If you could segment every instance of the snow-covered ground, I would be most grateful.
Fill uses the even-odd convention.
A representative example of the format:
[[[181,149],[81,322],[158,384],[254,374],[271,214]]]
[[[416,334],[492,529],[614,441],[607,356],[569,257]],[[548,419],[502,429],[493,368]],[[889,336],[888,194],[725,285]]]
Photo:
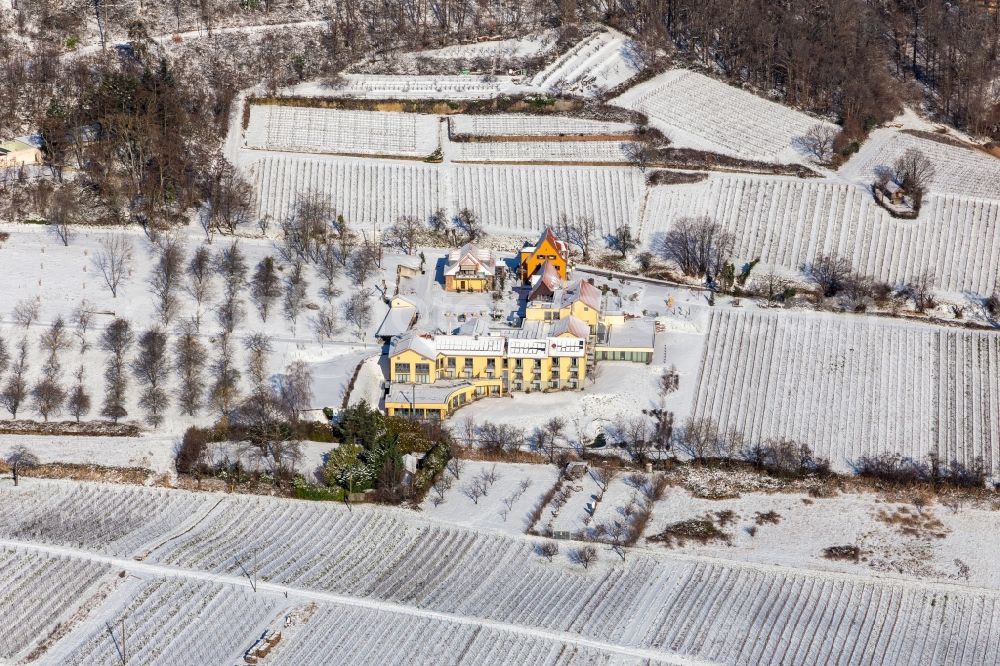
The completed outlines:
[[[583,39],[554,61],[532,79],[532,85],[546,91],[559,91],[587,96],[598,96],[619,86],[638,74],[643,68],[643,60],[638,45],[627,36],[613,29],[605,28]]]
[[[438,148],[438,117],[423,114],[350,111],[265,104],[251,106],[248,126],[245,135],[247,148],[266,150],[311,153],[388,155],[393,156],[426,157]]]
[[[1000,160],[972,146],[962,147],[908,134],[894,128],[881,128],[874,131],[855,156],[841,168],[840,174],[844,177],[866,185],[873,183],[880,171],[891,172],[897,159],[910,149],[918,150],[929,159],[935,169],[928,186],[930,193],[1000,200]],[[956,140],[946,135],[942,135],[942,140]]]
[[[455,479],[453,473],[447,471],[446,476],[452,479],[450,489],[444,491],[443,496],[432,490],[421,504],[421,514],[424,518],[481,530],[494,530],[515,534],[523,534],[530,526],[530,514],[559,476],[557,468],[551,465],[496,463],[469,460],[464,462],[459,478]],[[480,474],[496,472],[496,481],[490,487],[486,496],[474,499],[466,492]]]
[[[806,157],[797,142],[812,128],[820,124],[835,131],[833,125],[696,72],[677,68],[636,86],[614,100],[614,104],[642,112],[648,116],[652,125],[666,134],[676,146],[708,150],[751,160],[786,162],[803,162]]]
[[[847,258],[858,272],[892,285],[907,283],[928,272],[936,289],[964,301],[966,294],[990,295],[1000,284],[1000,188],[994,192],[994,200],[932,193],[926,196],[917,220],[895,219],[876,204],[867,186],[837,180],[722,174],[714,174],[696,184],[657,186],[650,191],[639,230],[641,238],[655,248],[679,219],[706,215],[722,224],[735,238],[733,256],[739,263],[760,259],[759,271],[774,267],[796,273],[825,253]]]
[[[140,233],[123,232],[133,252],[132,267],[120,286],[117,297],[112,297],[93,261],[103,241],[119,231],[94,229],[78,232],[66,248],[42,227],[9,225],[3,228],[10,235],[3,248],[4,289],[0,296],[0,335],[13,355],[23,339],[29,346],[27,380],[29,388],[39,379],[45,359],[38,342],[58,316],[65,320],[70,346],[59,354],[63,387],[71,387],[81,366],[92,406],[86,420],[100,418],[107,356],[98,343],[104,329],[116,316],[129,320],[137,336],[154,325],[161,325],[170,337],[169,355],[172,360],[174,335],[180,322],[194,315],[198,307],[188,295],[178,289],[179,309],[169,325],[160,324],[148,283],[153,261],[147,253],[147,242]],[[273,350],[268,359],[268,374],[279,374],[292,361],[304,361],[313,371],[314,416],[323,419],[318,410],[326,406],[339,410],[348,383],[359,363],[381,351],[370,337],[387,309],[378,296],[379,277],[365,285],[372,291],[372,320],[360,340],[338,312],[340,330],[332,340],[318,340],[310,322],[316,311],[306,308],[294,324],[283,317],[280,299],[273,303],[267,322],[263,322],[245,291],[241,297],[247,315],[233,333],[233,345],[243,393],[248,389],[243,338],[259,331],[271,337]],[[159,472],[170,471],[174,444],[189,424],[209,425],[217,415],[206,404],[195,417],[180,415],[173,396],[179,381],[172,371],[165,387],[171,399],[162,424],[138,438],[77,437],[43,438],[0,437],[0,448],[7,450],[18,442],[27,442],[42,460],[147,468]],[[207,387],[211,382],[211,364],[216,356],[220,330],[214,314],[222,294],[219,278],[212,277],[213,293],[202,308],[200,338],[209,355],[202,369]],[[243,238],[238,244],[251,271],[262,258],[277,254],[273,242]],[[88,351],[81,353],[72,314],[83,302],[95,316],[85,337]],[[128,367],[129,389],[126,405],[129,420],[143,421],[144,413],[139,404],[138,381]],[[351,401],[376,398],[378,381],[369,369],[361,373]],[[18,304],[38,301],[38,319],[28,329],[15,323],[12,314]],[[307,268],[308,300],[318,306],[326,304],[319,294],[319,277]],[[204,240],[194,229],[181,231],[187,258]],[[30,399],[20,409],[18,417],[39,418]],[[336,282],[341,294],[350,294],[354,288],[344,275]],[[232,243],[230,239],[218,238],[208,247],[213,254]],[[386,270],[393,276],[398,258],[386,261]],[[331,306],[338,309],[344,297],[337,297]],[[130,363],[137,351],[134,345],[127,355]]]
[[[733,549],[687,546],[672,551],[657,544],[625,550],[624,559],[602,545],[587,569],[573,559],[584,543],[562,540],[550,560],[537,549],[541,540],[494,530],[471,530],[398,509],[28,480],[19,488],[0,488],[3,504],[18,507],[0,517],[0,545],[13,568],[51,571],[53,603],[32,611],[32,633],[8,632],[14,654],[25,654],[48,636],[42,663],[103,663],[113,660],[123,620],[133,653],[153,662],[157,653],[193,663],[232,663],[269,627],[281,630],[284,638],[271,656],[276,663],[312,664],[383,653],[389,662],[406,635],[438,637],[407,656],[435,663],[460,663],[459,652],[499,664],[535,663],[557,653],[570,663],[764,663],[824,664],[843,652],[845,663],[980,664],[1000,658],[992,633],[1000,607],[992,561],[996,531],[968,529],[963,515],[981,526],[980,514],[962,510],[952,520],[932,505],[922,517],[897,502],[880,507],[853,496],[805,503],[802,496],[752,496],[713,506],[735,512],[726,530],[748,527],[758,511],[778,513],[757,527],[756,537],[735,537]],[[928,539],[942,544],[926,569],[878,565],[877,558],[908,540],[899,530],[906,520],[934,536],[913,536],[916,549],[904,549],[899,564],[919,554]],[[672,491],[656,508],[652,528],[714,509]],[[816,562],[815,551],[852,534],[868,546],[862,563]],[[22,585],[11,590],[0,616],[10,626],[24,627],[20,614],[38,599]],[[872,530],[886,536],[885,548],[850,527],[868,511],[886,510]],[[944,560],[950,538],[968,543],[955,549],[956,556],[980,555],[935,574],[934,563]],[[109,550],[106,539],[120,533],[119,517],[128,516],[127,533],[142,536]],[[449,638],[465,631],[486,635],[458,651]],[[782,545],[782,537],[797,526],[817,540]],[[93,531],[94,520],[113,503],[116,509],[98,535]],[[498,476],[518,478],[521,471],[501,469]],[[368,649],[358,645],[361,633],[368,637]],[[740,550],[749,562],[731,559]],[[81,515],[60,513],[65,505]]]
[[[817,455],[829,459],[836,470],[850,471],[853,460],[882,453],[897,453],[920,460],[935,452],[945,464],[954,461],[970,466],[979,456],[993,475],[1000,470],[1000,391],[995,374],[1000,357],[1000,334],[972,331],[849,315],[781,313],[720,309],[713,314],[693,414],[714,420],[723,432],[740,432],[749,444],[781,437],[810,446]]]

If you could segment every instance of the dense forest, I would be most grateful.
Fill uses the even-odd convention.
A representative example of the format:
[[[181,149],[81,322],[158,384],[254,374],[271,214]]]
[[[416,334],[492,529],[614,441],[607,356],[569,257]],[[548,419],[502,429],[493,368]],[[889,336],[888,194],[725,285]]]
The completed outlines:
[[[596,22],[606,22],[632,35],[653,62],[694,66],[797,107],[830,117],[842,125],[841,146],[862,137],[871,126],[892,117],[905,102],[955,126],[1000,140],[1000,15],[980,3],[937,0],[816,0],[809,4],[788,0],[334,0],[322,4],[295,0],[170,0],[158,4],[139,0],[18,0],[0,13],[0,138],[41,129],[50,159],[57,165],[73,165],[85,173],[84,187],[103,208],[93,214],[115,220],[176,214],[220,188],[241,188],[218,151],[237,91],[259,83],[268,89],[308,79],[330,77],[358,58],[388,56],[403,49],[443,45],[490,35],[512,36],[544,28],[559,28],[565,43]],[[227,26],[306,22],[310,24],[243,34],[218,32]],[[78,45],[99,44],[103,36],[109,43],[127,40],[130,48],[72,52]],[[101,141],[83,143],[76,130],[96,122],[102,127]],[[183,40],[172,32],[216,30],[212,39]]]

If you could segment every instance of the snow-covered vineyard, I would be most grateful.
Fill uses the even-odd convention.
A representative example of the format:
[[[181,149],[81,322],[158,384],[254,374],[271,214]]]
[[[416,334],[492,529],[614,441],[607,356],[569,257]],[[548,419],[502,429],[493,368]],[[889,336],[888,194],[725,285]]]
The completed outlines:
[[[880,171],[890,170],[897,159],[909,149],[916,149],[929,158],[934,166],[934,173],[930,181],[930,191],[971,197],[1000,198],[1000,160],[970,147],[958,147],[937,141],[887,129],[880,129],[874,131],[858,152],[844,167],[842,172],[845,176],[866,184],[873,182]]]
[[[110,567],[86,560],[32,553],[27,554],[5,549],[0,552],[0,582],[4,591],[4,602],[0,608],[0,616],[6,629],[0,636],[0,659],[5,663],[13,663],[19,656],[24,657],[39,640],[48,636],[53,629],[53,621],[64,617],[92,592],[99,579],[110,572]]]
[[[1000,335],[833,315],[776,314],[723,310],[713,314],[693,413],[716,421],[723,432],[738,431],[751,443],[773,438],[788,438],[809,445],[817,455],[829,458],[836,468],[845,470],[860,457],[894,452],[920,460],[933,451],[945,462],[954,460],[967,465],[982,456],[989,470],[1000,470],[1000,387],[996,381],[1000,360]]]
[[[572,220],[579,216],[588,216],[595,220],[600,234],[608,234],[620,225],[629,224],[637,218],[644,191],[644,179],[635,169],[542,166],[530,167],[470,166],[456,168],[455,201],[477,212],[488,229],[494,233],[538,233],[545,225],[556,223],[564,213]]]
[[[560,90],[585,95],[596,95],[620,85],[636,75],[641,69],[641,59],[632,40],[616,30],[605,29],[587,36],[531,79],[531,85],[546,91]]]
[[[796,159],[797,141],[816,125],[834,126],[817,119],[693,71],[678,69],[666,73],[631,89],[615,100],[615,104],[647,114],[652,125],[673,139],[679,146],[702,148],[749,159],[783,162]]]
[[[547,116],[523,114],[493,114],[489,115],[456,115],[448,118],[450,132],[452,136],[465,135],[478,138],[523,136],[540,137],[603,136],[622,136],[632,133],[635,127],[626,123],[617,123],[562,116]]]
[[[611,141],[562,141],[556,142],[476,142],[455,144],[455,162],[566,162],[621,165],[628,162],[627,143]]]
[[[746,176],[714,176],[701,184],[657,187],[650,194],[641,231],[655,247],[659,236],[667,232],[680,217],[708,215],[735,235],[734,257],[740,262],[760,258],[763,264],[797,271],[823,253],[848,258],[858,272],[891,284],[905,283],[928,270],[941,291],[989,294],[996,288],[1000,265],[1000,202],[937,194],[928,196],[917,220],[894,219],[874,202],[869,191],[846,183]]]
[[[419,157],[426,157],[437,149],[437,129],[439,122],[437,116],[407,113],[392,113],[353,111],[273,105],[253,105],[250,110],[249,124],[246,133],[247,147],[255,149],[313,153],[337,153]]]
[[[280,608],[279,600],[272,596],[254,595],[247,589],[205,582],[159,578],[136,584],[130,581],[119,602],[109,601],[107,625],[102,624],[70,636],[68,647],[77,641],[77,647],[64,656],[59,649],[41,663],[82,666],[120,662],[123,649],[121,627],[125,623],[124,649],[129,663],[154,664],[221,664],[231,662],[251,644],[257,629],[273,618]]]
[[[313,614],[299,613],[272,655],[277,663],[300,663],[323,649],[325,660],[398,648],[399,642],[384,639],[400,632],[425,638],[415,653],[435,662],[460,663],[462,654],[478,663],[621,663],[640,658],[675,663],[853,663],[991,664],[1000,659],[997,642],[990,640],[1000,619],[996,592],[902,580],[880,579],[635,551],[623,561],[603,546],[595,563],[585,570],[560,553],[551,563],[536,555],[533,540],[429,523],[406,512],[262,498],[204,496],[220,505],[205,516],[195,516],[153,537],[134,553],[146,557],[109,560],[91,552],[102,550],[98,540],[47,533],[41,525],[32,541],[65,546],[23,544],[21,552],[59,552],[59,567],[80,566],[90,581],[106,569],[75,560],[96,560],[132,572],[111,595],[49,649],[44,663],[108,663],[117,654],[108,627],[123,618],[145,663],[230,662],[270,626],[281,625],[286,613],[314,602]],[[148,506],[144,497],[158,492],[135,487],[90,495],[94,510]],[[49,516],[58,516],[70,484],[36,483],[32,497]],[[47,635],[65,608],[79,605],[66,588],[51,595],[63,601],[36,615],[40,624],[33,635]],[[254,593],[241,567],[258,562],[260,586]],[[22,567],[26,557],[44,564],[45,556],[8,554],[8,563]],[[0,490],[5,505],[28,488]],[[8,543],[15,532],[8,518],[0,535]],[[150,523],[163,520],[155,506],[148,511]],[[9,604],[0,613],[9,624],[14,618]],[[355,607],[346,611],[328,603]]]
[[[286,219],[293,211],[299,196],[312,190],[328,197],[335,209],[346,217],[351,224],[369,227],[374,223],[386,227],[396,222],[400,216],[413,215],[423,220],[436,210],[445,206],[447,198],[443,172],[431,166],[413,162],[367,161],[343,158],[263,157],[250,166],[257,188],[257,215],[277,221]]]

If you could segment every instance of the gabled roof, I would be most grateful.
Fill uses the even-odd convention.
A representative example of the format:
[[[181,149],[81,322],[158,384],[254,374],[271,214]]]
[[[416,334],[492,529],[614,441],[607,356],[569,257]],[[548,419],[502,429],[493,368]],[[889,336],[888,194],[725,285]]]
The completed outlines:
[[[471,262],[475,264],[477,272],[482,272],[491,275],[495,274],[496,260],[491,250],[480,248],[470,242],[459,249],[452,250],[449,254],[448,261],[444,270],[444,275],[455,275],[459,270],[461,265]]]
[[[430,360],[436,360],[437,356],[437,350],[434,343],[434,337],[430,334],[411,331],[394,339],[390,345],[389,356],[394,356],[408,350],[412,350],[421,356]]]
[[[541,298],[550,299],[555,293],[559,289],[563,286],[563,282],[559,275],[558,270],[552,262],[547,260],[543,264],[542,269],[536,273],[532,279],[533,287],[528,297],[528,301],[533,301]]]
[[[592,308],[599,311],[601,308],[602,295],[599,289],[585,280],[578,280],[568,287],[563,293],[560,302],[562,307],[568,306],[579,301]]]
[[[551,226],[546,226],[539,238],[533,246],[526,243],[522,251],[536,252],[547,240],[556,250],[558,254],[565,258],[567,248],[566,243],[557,238]]]
[[[558,337],[568,333],[575,337],[585,339],[589,336],[590,330],[588,325],[580,319],[572,316],[568,316],[560,319],[553,322],[550,331],[550,336],[554,337]]]

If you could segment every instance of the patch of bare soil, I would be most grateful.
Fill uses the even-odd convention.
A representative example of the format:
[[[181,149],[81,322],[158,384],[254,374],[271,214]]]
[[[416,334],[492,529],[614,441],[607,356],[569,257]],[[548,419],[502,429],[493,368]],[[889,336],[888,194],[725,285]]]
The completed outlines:
[[[142,429],[137,423],[114,423],[106,421],[90,421],[78,422],[72,421],[50,422],[39,422],[31,420],[0,420],[0,434],[9,435],[81,436],[124,437],[139,437],[142,433]]]
[[[703,181],[708,178],[708,174],[704,172],[691,173],[691,172],[664,170],[653,170],[647,176],[646,180],[648,185],[652,186],[667,185],[691,184]]]
[[[49,463],[45,463],[25,468],[20,474],[25,477],[47,479],[58,479],[80,481],[90,481],[136,485],[144,485],[155,475],[152,470],[141,468],[120,468],[89,464]],[[4,463],[0,462],[0,473],[10,473],[10,467]]]
[[[684,547],[689,540],[702,545],[715,542],[731,543],[731,535],[720,528],[733,524],[736,518],[733,511],[722,511],[713,513],[706,513],[703,517],[684,520],[667,525],[661,532],[648,538],[649,542],[660,543],[669,548],[676,546]]]

